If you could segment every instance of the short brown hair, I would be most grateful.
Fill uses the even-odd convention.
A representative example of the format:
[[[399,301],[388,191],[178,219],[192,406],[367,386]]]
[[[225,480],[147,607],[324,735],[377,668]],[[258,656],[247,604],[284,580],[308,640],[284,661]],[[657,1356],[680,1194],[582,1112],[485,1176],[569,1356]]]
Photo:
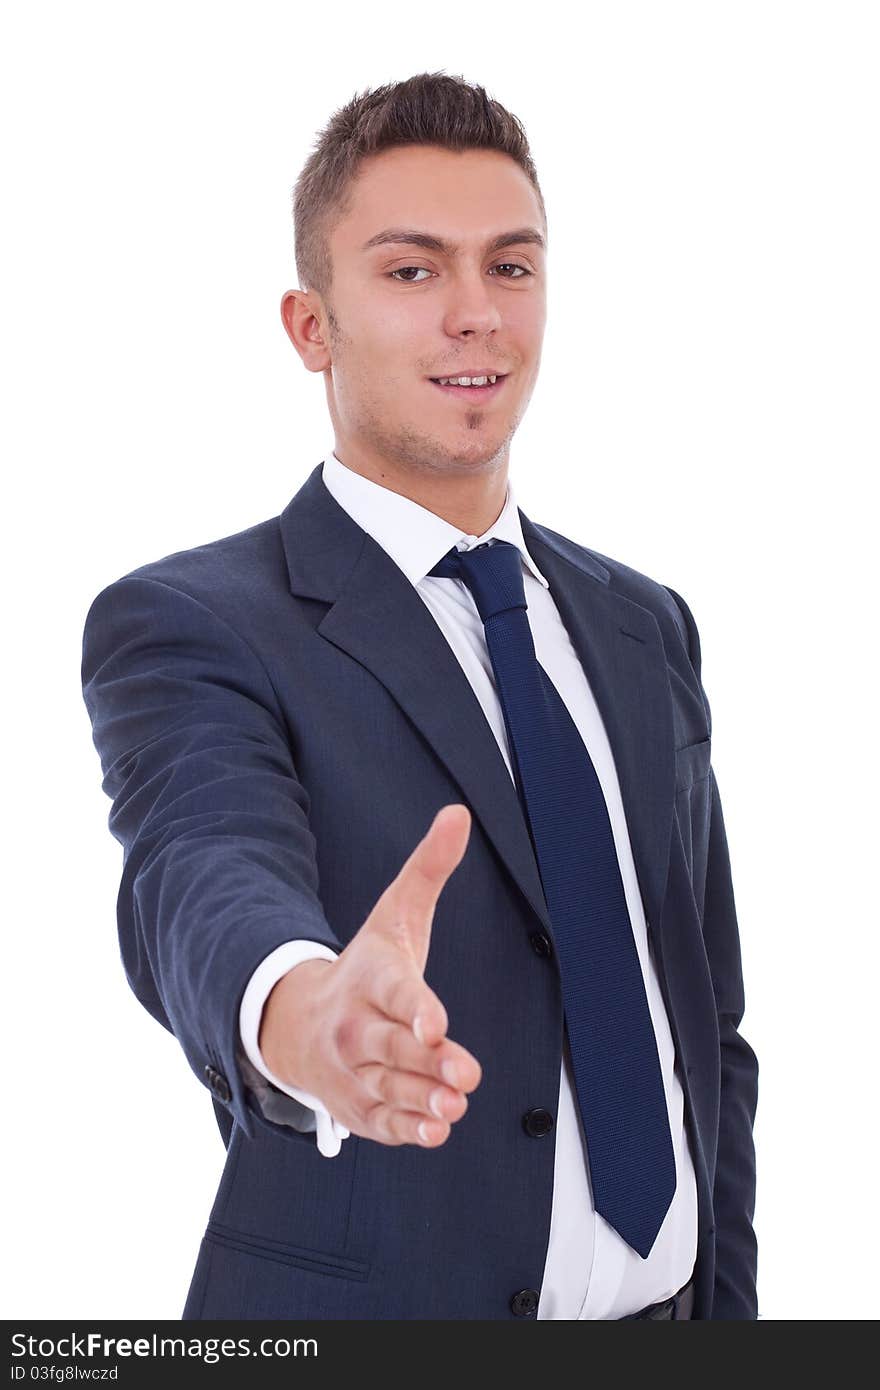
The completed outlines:
[[[292,191],[296,266],[301,288],[327,296],[333,276],[328,238],[334,219],[343,217],[350,206],[351,188],[362,160],[382,150],[403,145],[437,145],[451,150],[490,149],[507,154],[520,165],[535,189],[546,228],[546,210],[523,126],[516,117],[488,95],[483,87],[441,72],[420,74],[358,94],[329,118]]]

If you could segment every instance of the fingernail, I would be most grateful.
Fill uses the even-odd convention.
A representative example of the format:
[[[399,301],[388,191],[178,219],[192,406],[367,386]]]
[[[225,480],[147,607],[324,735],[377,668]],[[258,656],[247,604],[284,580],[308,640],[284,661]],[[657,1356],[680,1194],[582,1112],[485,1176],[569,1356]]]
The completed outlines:
[[[441,1090],[437,1089],[432,1092],[429,1097],[429,1107],[434,1115],[441,1119],[444,1118],[443,1112],[440,1104],[443,1094]]]
[[[457,1076],[456,1065],[452,1059],[446,1058],[441,1065],[441,1073],[445,1081],[454,1088],[457,1084]]]
[[[412,1025],[414,1035],[419,1043],[423,1045],[424,1041],[422,1022],[422,1019],[420,1015],[416,1015]]]
[[[423,1143],[429,1143],[429,1138],[426,1126],[426,1122],[422,1121],[419,1122],[417,1131],[420,1138]]]

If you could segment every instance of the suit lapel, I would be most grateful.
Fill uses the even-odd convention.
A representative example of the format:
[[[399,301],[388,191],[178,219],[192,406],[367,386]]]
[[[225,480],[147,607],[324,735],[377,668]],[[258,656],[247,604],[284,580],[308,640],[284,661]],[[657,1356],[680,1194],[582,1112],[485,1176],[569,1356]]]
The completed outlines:
[[[665,654],[659,626],[652,612],[615,591],[610,584],[610,572],[587,551],[555,533],[533,524],[519,509],[524,539],[546,579],[597,703],[613,754],[633,856],[649,930],[659,924],[665,892],[675,787],[673,710]]]
[[[539,919],[552,932],[532,845],[512,779],[481,707],[454,653],[414,587],[382,548],[352,520],[324,486],[319,464],[279,518],[293,594],[331,604],[316,631],[367,669],[383,684],[461,788],[465,801]],[[546,578],[596,698],[614,754],[637,871],[649,922],[658,922],[665,878],[674,790],[673,736],[670,697],[659,628],[651,613],[610,590],[608,570],[581,548],[532,523],[520,512],[524,538]]]

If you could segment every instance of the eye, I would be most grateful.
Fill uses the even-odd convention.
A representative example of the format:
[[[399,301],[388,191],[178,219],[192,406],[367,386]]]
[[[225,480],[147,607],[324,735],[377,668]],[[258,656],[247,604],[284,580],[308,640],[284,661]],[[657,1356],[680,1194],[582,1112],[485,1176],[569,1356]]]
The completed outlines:
[[[431,274],[425,267],[407,266],[390,272],[391,277],[402,275],[407,271],[415,271],[424,270],[426,274]],[[423,283],[414,280],[404,279],[403,283]]]

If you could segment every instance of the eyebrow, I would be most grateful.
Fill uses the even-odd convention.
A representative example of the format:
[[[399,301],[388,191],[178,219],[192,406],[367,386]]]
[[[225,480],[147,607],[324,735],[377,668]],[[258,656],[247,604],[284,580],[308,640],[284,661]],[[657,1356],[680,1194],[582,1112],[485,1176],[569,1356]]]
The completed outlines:
[[[432,234],[408,228],[390,228],[377,233],[362,245],[361,250],[366,251],[378,246],[391,243],[413,245],[438,252],[453,258],[459,253],[460,247]],[[545,240],[539,231],[531,227],[525,227],[498,235],[490,240],[484,249],[488,255],[509,246],[524,243],[533,244],[545,250]]]

